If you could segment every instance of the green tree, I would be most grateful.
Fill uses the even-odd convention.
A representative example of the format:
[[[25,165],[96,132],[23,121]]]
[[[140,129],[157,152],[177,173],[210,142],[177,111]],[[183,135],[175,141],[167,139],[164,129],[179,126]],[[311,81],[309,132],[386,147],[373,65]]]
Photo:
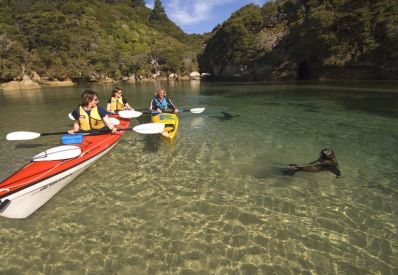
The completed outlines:
[[[143,0],[131,0],[131,4],[134,6],[141,6],[141,7],[145,6],[145,1]]]
[[[160,0],[155,0],[154,5],[154,7],[151,13],[151,20],[160,21],[167,19],[167,16],[162,4]]]

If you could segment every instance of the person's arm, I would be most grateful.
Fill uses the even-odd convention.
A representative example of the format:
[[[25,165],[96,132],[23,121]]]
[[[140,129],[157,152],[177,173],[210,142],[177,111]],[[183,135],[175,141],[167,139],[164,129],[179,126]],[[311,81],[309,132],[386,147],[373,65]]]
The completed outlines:
[[[69,134],[73,134],[79,131],[80,127],[79,122],[78,120],[75,120],[73,126],[73,128],[69,130],[68,131]]]
[[[112,133],[114,133],[118,130],[117,129],[111,122],[108,116],[106,111],[101,107],[98,107],[98,111],[100,115],[100,116],[106,125],[111,131],[112,129]]]
[[[117,131],[117,127],[114,126],[111,122],[107,114],[106,116],[105,116],[102,118],[106,125],[111,131],[112,129],[112,133],[116,133]]]
[[[134,111],[134,109],[127,103],[125,103],[125,106],[127,110],[131,110]]]
[[[158,105],[157,104],[155,99],[153,98],[151,102],[150,109],[151,111],[155,112],[162,113],[162,112]]]
[[[173,103],[170,98],[168,98],[166,99],[168,103],[168,107],[170,107],[173,111],[174,113],[178,113],[178,108],[176,108],[176,107]]]
[[[73,110],[75,111],[72,111],[72,115],[75,120],[74,121],[73,128],[69,130],[68,131],[69,134],[72,134],[78,132],[80,128],[79,118],[79,114],[77,110]]]

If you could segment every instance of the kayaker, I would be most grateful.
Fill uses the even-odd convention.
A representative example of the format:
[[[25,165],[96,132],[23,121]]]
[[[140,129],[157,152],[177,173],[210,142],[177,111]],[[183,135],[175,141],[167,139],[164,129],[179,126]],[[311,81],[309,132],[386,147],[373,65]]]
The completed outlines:
[[[159,88],[159,89],[155,94],[151,102],[150,110],[154,112],[162,113],[163,112],[167,112],[178,113],[178,110],[171,100],[166,95],[164,88]]]
[[[128,103],[126,99],[122,97],[122,91],[119,87],[115,87],[113,90],[112,95],[108,101],[107,104],[107,111],[110,112],[114,114],[122,110],[134,110]]]
[[[72,129],[67,132],[71,134],[78,132],[80,130],[87,131],[94,130],[111,129],[114,134],[118,130],[111,122],[107,114],[106,110],[99,106],[98,105],[98,95],[95,91],[89,90],[85,90],[82,94],[82,104],[76,109],[72,113],[73,118],[74,116],[75,121]]]

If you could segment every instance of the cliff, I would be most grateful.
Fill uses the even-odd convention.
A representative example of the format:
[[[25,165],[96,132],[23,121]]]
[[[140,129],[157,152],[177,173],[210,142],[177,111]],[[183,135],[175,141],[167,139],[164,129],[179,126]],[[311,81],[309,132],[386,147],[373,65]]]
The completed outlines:
[[[276,0],[265,4],[261,7],[254,5],[248,5],[237,11],[221,25],[214,29],[199,58],[199,65],[201,71],[210,73],[215,79],[230,80],[286,80],[311,79],[398,79],[398,2],[387,0],[376,1],[367,0],[363,1],[349,0],[344,0],[336,2],[326,1],[310,1]]]

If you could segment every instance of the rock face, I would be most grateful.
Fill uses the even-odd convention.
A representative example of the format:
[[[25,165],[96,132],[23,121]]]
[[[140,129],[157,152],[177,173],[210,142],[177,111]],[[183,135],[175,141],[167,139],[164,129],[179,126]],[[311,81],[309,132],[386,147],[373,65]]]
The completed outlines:
[[[170,75],[169,73],[168,79],[171,80],[179,80],[179,76],[177,74],[173,73],[171,73]]]
[[[66,79],[62,81],[54,80],[56,81],[41,81],[41,84],[51,86],[73,86],[74,84],[71,79]]]
[[[1,87],[4,90],[14,90],[33,89],[40,89],[41,87],[38,83],[30,79],[32,78],[28,77],[30,76],[24,75],[22,79],[22,81],[12,81],[2,84]]]
[[[30,74],[32,75],[30,76],[32,80],[38,83],[40,83],[41,79],[39,75],[34,71]]]
[[[116,83],[117,81],[112,78],[111,78],[107,76],[103,78],[98,82],[103,83]]]
[[[133,75],[131,75],[127,78],[127,82],[130,83],[135,83],[136,81],[134,73]]]
[[[199,72],[195,71],[193,72],[191,72],[189,76],[191,80],[200,80],[201,76]]]

